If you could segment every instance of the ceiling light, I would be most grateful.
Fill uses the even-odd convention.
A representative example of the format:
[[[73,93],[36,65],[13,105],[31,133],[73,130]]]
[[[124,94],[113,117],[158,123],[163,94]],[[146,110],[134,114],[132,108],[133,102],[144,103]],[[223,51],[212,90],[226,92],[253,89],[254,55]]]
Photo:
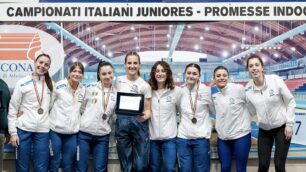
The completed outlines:
[[[222,54],[223,57],[228,57],[228,52],[226,51],[225,50]]]
[[[191,27],[191,25],[187,25],[187,28],[190,29]]]
[[[167,44],[166,47],[169,48],[169,44]]]
[[[202,36],[200,36],[200,40],[204,40],[204,37]]]
[[[259,27],[257,26],[255,26],[254,29],[254,31],[257,31],[255,32],[259,31]]]
[[[130,30],[133,31],[136,29],[133,27],[131,27]]]
[[[85,29],[88,31],[90,31],[92,29],[89,27]]]
[[[140,49],[139,46],[136,46],[136,50],[139,50]]]
[[[112,52],[108,52],[107,54],[110,58],[111,56],[112,58],[113,54]]]
[[[97,41],[101,38],[98,37],[96,37],[95,40]]]
[[[242,37],[242,40],[245,41],[246,39],[246,37]]]
[[[232,44],[232,49],[235,49],[236,48],[236,44]]]
[[[205,31],[209,31],[211,29],[209,27],[205,27]]]
[[[106,47],[106,45],[102,45],[102,48],[105,49]]]
[[[135,35],[134,40],[138,40],[138,37],[136,36]]]
[[[295,47],[291,47],[291,51],[296,51],[296,48]]]
[[[200,49],[199,48],[199,45],[195,45],[194,48],[196,50]]]
[[[274,57],[278,57],[280,56],[276,53],[274,53]]]
[[[167,34],[167,38],[170,38],[170,34]]]

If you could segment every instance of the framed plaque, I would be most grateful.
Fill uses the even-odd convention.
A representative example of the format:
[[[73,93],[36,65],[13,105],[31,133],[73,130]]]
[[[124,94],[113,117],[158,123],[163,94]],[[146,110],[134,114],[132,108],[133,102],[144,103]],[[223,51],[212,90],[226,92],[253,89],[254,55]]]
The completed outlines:
[[[117,104],[115,112],[116,112],[116,114],[128,115],[133,116],[137,115],[141,115],[143,114],[144,106],[144,96],[143,94],[127,93],[121,92],[117,92],[117,100],[116,104]]]

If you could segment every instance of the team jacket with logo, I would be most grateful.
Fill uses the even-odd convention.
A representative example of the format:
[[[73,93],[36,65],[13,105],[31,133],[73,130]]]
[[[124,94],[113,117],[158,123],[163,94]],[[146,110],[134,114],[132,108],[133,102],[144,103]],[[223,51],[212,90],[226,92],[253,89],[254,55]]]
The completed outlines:
[[[157,91],[153,90],[152,95],[152,100],[151,107],[152,113],[149,122],[150,139],[153,140],[161,140],[166,139],[175,138],[177,134],[177,112],[180,102],[181,93],[181,89],[180,87],[176,87],[172,90],[168,89],[160,95],[159,95]]]
[[[181,112],[181,121],[179,125],[178,132],[178,137],[186,139],[192,139],[203,138],[210,139],[212,126],[211,122],[210,117],[209,111],[214,112],[214,108],[211,96],[211,89],[205,85],[200,83],[198,93],[196,110],[195,117],[197,120],[196,124],[192,123],[193,114],[192,113],[191,104],[190,99],[189,90],[185,85],[182,89],[182,94],[180,106]],[[192,99],[192,101],[194,101],[196,93],[197,88],[193,88],[191,91]]]
[[[258,120],[258,126],[263,129],[268,130],[279,127],[286,123],[286,125],[293,126],[295,117],[295,113],[294,113],[296,105],[294,98],[282,79],[276,75],[264,75],[265,83],[264,87],[261,90],[257,88],[251,79],[246,86],[246,94],[249,105],[249,109],[252,114],[257,114]]]
[[[50,114],[50,129],[56,132],[64,134],[71,134],[76,133],[79,131],[80,119],[80,108],[85,96],[85,86],[84,86],[80,83],[77,88],[74,94],[72,90],[73,89],[71,89],[67,79],[65,79],[56,83],[55,86],[53,97],[53,103],[54,101]]]
[[[114,113],[114,109],[116,104],[116,89],[112,88],[111,92],[110,92],[106,109],[105,113],[104,110],[104,106],[103,108],[102,98],[104,98],[104,102],[106,102],[106,99],[105,101],[107,95],[110,90],[109,89],[106,93],[106,90],[103,97],[102,92],[101,82],[97,82],[95,83],[89,84],[86,89],[85,99],[82,106],[82,110],[84,107],[84,112],[82,113],[80,131],[86,132],[96,136],[101,136],[109,134],[111,131],[111,127],[109,122],[110,118]],[[107,114],[107,120],[102,118],[103,114]]]
[[[246,135],[251,132],[251,119],[250,114],[247,108],[247,103],[244,88],[242,85],[232,83],[228,83],[223,89],[221,89],[212,96],[215,107],[216,113],[216,129],[218,133],[218,137],[223,140],[231,140],[239,138]]]
[[[44,76],[41,77],[29,75],[21,79],[16,83],[9,107],[9,113],[8,117],[9,131],[10,135],[17,135],[17,128],[27,131],[32,132],[49,132],[49,113],[51,97],[51,91],[49,90],[45,81],[42,84],[42,80],[44,80]],[[43,114],[38,114],[38,110],[40,107],[36,96],[34,87],[33,80],[36,81],[37,91],[40,99],[42,96],[42,87],[44,83],[44,87],[43,98],[42,102],[41,107],[44,111]]]
[[[118,92],[134,93],[139,94],[144,94],[144,97],[147,98],[151,98],[152,94],[151,88],[149,84],[140,77],[138,77],[138,79],[134,81],[132,81],[128,80],[126,75],[124,76],[119,76],[116,81],[116,87]]]

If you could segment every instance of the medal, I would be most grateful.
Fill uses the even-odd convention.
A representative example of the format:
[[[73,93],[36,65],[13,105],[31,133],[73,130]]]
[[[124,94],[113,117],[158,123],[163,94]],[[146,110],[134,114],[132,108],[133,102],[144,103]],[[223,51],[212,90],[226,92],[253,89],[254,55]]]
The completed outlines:
[[[37,111],[38,114],[40,115],[44,113],[44,110],[41,108],[40,107]]]
[[[105,114],[103,114],[102,117],[103,120],[106,120],[107,119],[107,115]]]
[[[41,108],[44,94],[44,79],[42,79],[42,90],[41,97],[40,99],[37,87],[36,82],[33,77],[32,80],[36,96],[37,101],[39,105],[39,109],[37,111],[38,114],[41,115],[44,113],[44,110]]]
[[[195,124],[197,123],[197,120],[195,116],[196,112],[197,104],[198,94],[199,84],[197,87],[195,98],[194,102],[192,99],[191,90],[189,90],[190,105],[191,107],[193,118],[191,120],[192,123]]]
[[[194,116],[191,120],[193,124],[196,124],[197,122],[197,120]]]
[[[104,120],[108,119],[107,118],[106,112],[109,101],[110,94],[112,90],[112,85],[110,88],[108,92],[106,94],[104,90],[104,88],[103,84],[101,81],[102,93],[102,100],[103,112],[104,112],[102,116],[103,121]],[[105,97],[105,93],[106,95],[106,99]]]

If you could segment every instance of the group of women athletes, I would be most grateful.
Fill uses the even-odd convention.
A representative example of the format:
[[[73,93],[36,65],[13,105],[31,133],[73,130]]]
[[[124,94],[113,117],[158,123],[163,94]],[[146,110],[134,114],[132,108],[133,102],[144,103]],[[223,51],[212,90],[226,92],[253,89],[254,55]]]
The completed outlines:
[[[252,78],[245,88],[239,84],[229,83],[229,72],[225,67],[219,66],[214,70],[213,79],[218,91],[212,95],[211,88],[200,82],[201,70],[199,64],[191,63],[187,65],[184,72],[186,81],[184,85],[177,87],[174,83],[170,66],[165,61],[158,61],[153,65],[148,83],[140,77],[140,56],[135,52],[129,52],[125,58],[125,68],[127,75],[118,77],[113,85],[114,73],[114,67],[109,62],[100,62],[97,71],[97,82],[89,84],[85,87],[80,82],[84,74],[83,64],[76,62],[71,65],[68,78],[53,84],[48,72],[51,64],[51,58],[46,54],[39,55],[35,61],[35,69],[32,75],[24,77],[18,81],[11,99],[8,118],[9,124],[10,142],[16,149],[16,172],[29,172],[30,157],[32,157],[34,171],[38,172],[51,171],[58,171],[61,163],[62,171],[88,171],[88,156],[92,151],[93,161],[93,167],[95,171],[107,171],[109,137],[111,130],[109,119],[113,117],[116,104],[116,92],[144,94],[144,113],[137,116],[131,116],[122,112],[116,114],[116,124],[115,135],[121,170],[125,172],[138,171],[166,172],[176,171],[177,164],[181,172],[210,172],[210,141],[212,124],[210,118],[210,112],[216,114],[216,128],[218,135],[217,147],[222,172],[231,172],[231,159],[235,154],[236,162],[236,171],[245,172],[251,143],[251,115],[257,114],[259,130],[258,140],[259,172],[267,172],[269,168],[272,147],[275,142],[275,151],[274,158],[276,171],[280,172],[285,171],[285,163],[292,134],[294,115],[295,102],[292,95],[281,78],[275,75],[264,75],[264,65],[260,57],[255,55],[248,58],[246,68]],[[177,113],[179,113],[180,121],[177,126]]]

